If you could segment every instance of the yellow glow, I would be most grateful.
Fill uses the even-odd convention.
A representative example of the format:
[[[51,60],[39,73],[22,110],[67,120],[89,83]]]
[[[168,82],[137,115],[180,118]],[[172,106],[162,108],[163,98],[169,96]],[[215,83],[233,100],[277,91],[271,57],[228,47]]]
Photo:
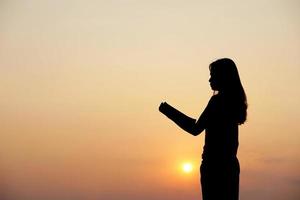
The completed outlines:
[[[48,0],[0,1],[0,89],[1,93],[0,132],[0,176],[4,181],[0,182],[0,192],[5,192],[6,199],[51,199],[55,197],[76,196],[78,200],[84,200],[95,196],[100,199],[142,200],[141,196],[149,196],[148,199],[181,200],[183,195],[187,194],[186,199],[196,199],[200,195],[199,170],[205,138],[205,131],[195,137],[184,131],[158,110],[160,103],[165,101],[191,118],[198,119],[207,105],[213,93],[209,85],[209,64],[219,58],[228,57],[235,61],[249,102],[248,117],[246,123],[239,127],[239,143],[238,157],[241,164],[241,195],[245,199],[255,199],[266,194],[271,200],[294,199],[299,195],[300,157],[300,94],[299,90],[300,80],[300,36],[300,1],[287,0],[283,1],[262,0],[244,1],[192,1],[186,2],[177,0],[151,1],[146,0],[100,1],[72,1],[72,7],[67,0],[58,1]],[[269,176],[275,184],[264,184]],[[278,151],[279,146],[289,147],[282,151]],[[272,8],[266,6],[272,2]]]
[[[186,173],[190,173],[193,169],[193,167],[191,163],[184,163],[182,166],[182,170]]]

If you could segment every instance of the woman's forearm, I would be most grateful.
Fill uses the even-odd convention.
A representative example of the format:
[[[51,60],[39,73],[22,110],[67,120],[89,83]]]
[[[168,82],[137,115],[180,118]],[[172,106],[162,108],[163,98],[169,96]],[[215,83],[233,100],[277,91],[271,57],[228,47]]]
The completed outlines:
[[[188,116],[174,108],[168,104],[166,102],[162,109],[159,110],[164,114],[181,128],[187,132],[193,135],[197,135],[195,132],[195,128],[196,120]]]

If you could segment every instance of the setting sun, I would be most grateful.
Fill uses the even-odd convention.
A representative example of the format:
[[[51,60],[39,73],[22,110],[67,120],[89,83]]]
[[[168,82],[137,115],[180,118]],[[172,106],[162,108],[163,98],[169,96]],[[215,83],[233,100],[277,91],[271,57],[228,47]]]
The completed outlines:
[[[191,163],[184,163],[182,166],[182,170],[186,173],[190,173],[193,169],[193,167]]]

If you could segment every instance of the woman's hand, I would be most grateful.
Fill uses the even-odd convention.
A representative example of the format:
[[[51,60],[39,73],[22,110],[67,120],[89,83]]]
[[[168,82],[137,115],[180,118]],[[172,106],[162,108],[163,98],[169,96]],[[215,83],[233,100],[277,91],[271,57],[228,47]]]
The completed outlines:
[[[167,103],[166,102],[162,102],[159,107],[159,111],[174,122],[180,127],[184,130],[192,134],[193,135],[197,135],[200,133],[195,133],[194,129],[195,127],[196,120],[187,116],[176,109]]]
[[[159,111],[163,113],[164,113],[164,112],[166,108],[167,103],[166,102],[162,102],[159,107]]]

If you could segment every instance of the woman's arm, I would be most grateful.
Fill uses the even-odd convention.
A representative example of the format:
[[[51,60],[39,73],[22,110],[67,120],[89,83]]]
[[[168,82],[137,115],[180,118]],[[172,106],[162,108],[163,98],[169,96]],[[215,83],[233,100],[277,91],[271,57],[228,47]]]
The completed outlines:
[[[197,122],[196,121],[196,120],[187,116],[171,106],[165,102],[162,102],[159,108],[160,113],[161,112],[174,122],[181,128],[187,132],[195,136],[198,135],[204,130],[205,126],[205,122],[204,117],[206,117],[202,114]]]

